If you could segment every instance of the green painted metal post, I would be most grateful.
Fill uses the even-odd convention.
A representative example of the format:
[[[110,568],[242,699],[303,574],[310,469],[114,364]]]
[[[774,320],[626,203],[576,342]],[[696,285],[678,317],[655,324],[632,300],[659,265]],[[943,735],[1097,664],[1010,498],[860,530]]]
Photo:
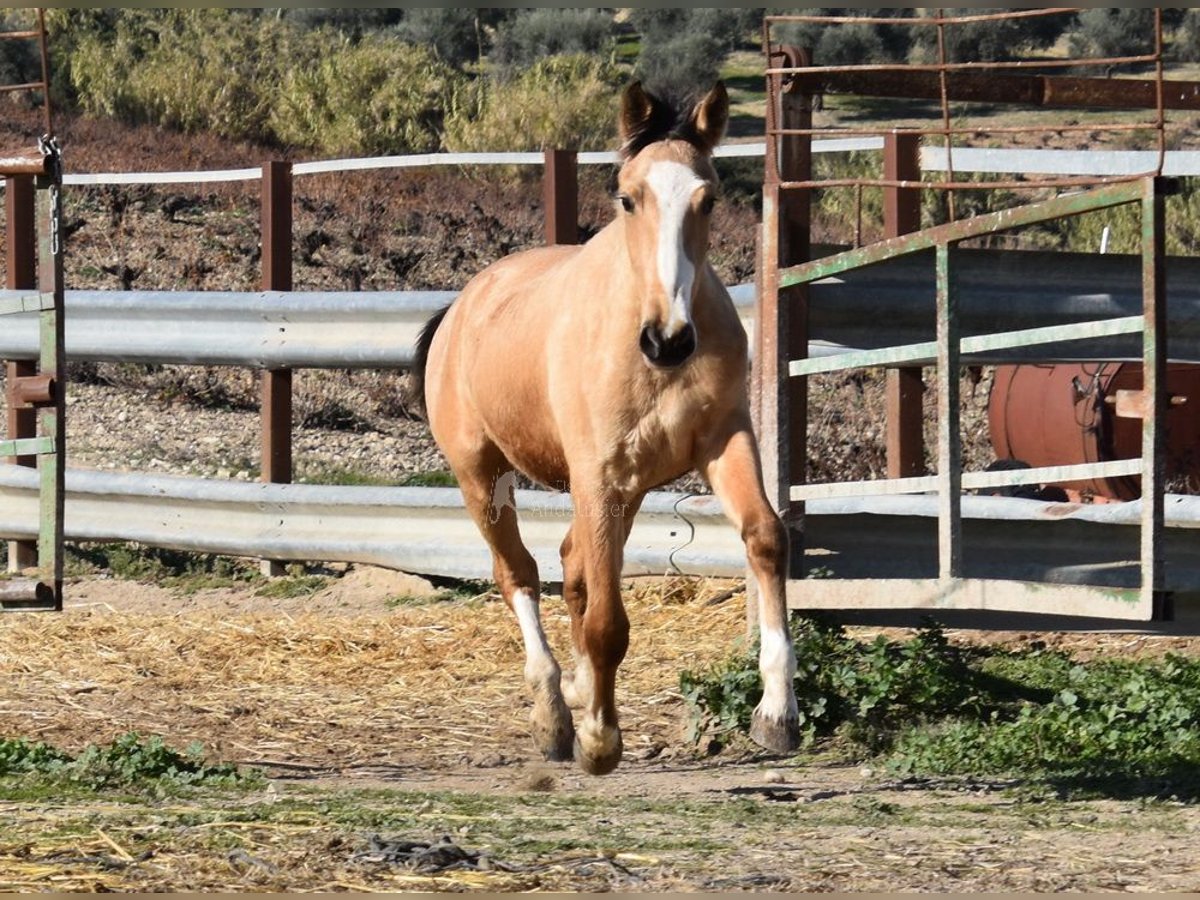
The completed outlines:
[[[957,300],[953,286],[953,270],[949,243],[939,243],[936,248],[937,362],[938,421],[938,512],[939,580],[948,582],[961,576],[962,562],[961,487],[962,483],[959,370],[960,351]]]
[[[34,190],[33,179],[28,175],[12,175],[5,178],[6,232],[6,288],[14,290],[33,290],[37,287]],[[23,360],[6,363],[7,405],[7,437],[13,440],[33,438],[37,431],[36,411],[16,402],[17,379],[35,375],[35,362]],[[36,541],[10,541],[8,545],[8,572],[15,573],[37,565]],[[33,468],[37,459],[31,455],[10,458],[11,463]]]
[[[1173,183],[1161,178],[1147,178],[1144,182],[1141,213],[1142,229],[1143,317],[1142,453],[1141,580],[1141,601],[1155,619],[1171,619],[1170,596],[1165,590],[1164,501],[1166,457],[1165,424],[1166,411],[1167,311],[1165,268],[1165,195]]]
[[[54,451],[40,455],[38,463],[40,487],[40,523],[38,543],[39,583],[53,589],[53,609],[61,610],[64,554],[65,473],[66,447],[65,398],[66,361],[64,333],[64,314],[63,239],[61,197],[62,174],[61,161],[56,145],[47,143],[46,174],[37,177],[38,281],[40,292],[53,295],[53,306],[40,312],[40,337],[39,360],[40,375],[50,377],[53,386],[51,400],[38,408],[40,435],[54,440]]]

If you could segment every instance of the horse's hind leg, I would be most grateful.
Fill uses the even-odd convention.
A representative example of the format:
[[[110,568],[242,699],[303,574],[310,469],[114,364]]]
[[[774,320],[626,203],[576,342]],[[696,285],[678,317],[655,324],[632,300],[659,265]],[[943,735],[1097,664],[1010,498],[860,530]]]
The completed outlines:
[[[799,746],[798,714],[793,682],[796,669],[796,660],[788,628],[785,592],[789,546],[785,528],[768,501],[763,488],[758,450],[748,419],[737,418],[696,465],[706,476],[729,518],[740,531],[745,544],[749,565],[757,581],[760,631],[760,669],[763,680],[763,698],[752,716],[751,737],[761,746],[777,752],[789,752]]]
[[[570,712],[563,699],[560,683],[561,670],[550,649],[540,619],[540,587],[536,562],[521,541],[513,498],[514,470],[497,448],[490,447],[471,464],[454,466],[467,507],[492,551],[494,564],[494,577],[505,601],[517,617],[526,651],[525,678],[534,700],[531,722],[535,743],[547,759],[564,761],[572,759],[574,734]]]

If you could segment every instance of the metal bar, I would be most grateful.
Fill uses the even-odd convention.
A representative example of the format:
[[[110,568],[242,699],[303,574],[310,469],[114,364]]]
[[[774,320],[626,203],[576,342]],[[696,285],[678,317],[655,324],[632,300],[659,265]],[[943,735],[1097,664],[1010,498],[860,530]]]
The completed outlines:
[[[30,175],[16,175],[5,178],[6,231],[5,236],[7,269],[6,287],[13,290],[37,289],[34,184]],[[21,407],[16,401],[13,391],[19,379],[36,374],[36,366],[32,359],[6,363],[7,438],[14,440],[24,440],[36,437],[37,419],[35,410]],[[30,541],[11,541],[8,546],[8,571],[12,574],[37,565],[37,543]],[[33,455],[18,455],[10,461],[21,466],[32,467],[37,464]]]
[[[860,368],[878,366],[894,366],[929,361],[937,356],[937,345],[936,340],[918,343],[888,347],[872,350],[863,350],[818,357],[793,360],[789,365],[789,373],[794,377],[799,377],[854,368]]]
[[[14,314],[34,312],[39,312],[43,310],[53,308],[54,304],[54,299],[53,295],[39,293],[12,298],[6,298],[0,297],[0,316]]]
[[[25,31],[10,31],[0,32],[0,40],[15,40],[39,38],[43,33],[38,30],[29,30]]]
[[[40,485],[40,526],[37,545],[39,580],[53,588],[54,607],[61,610],[65,553],[64,540],[64,518],[66,451],[66,392],[67,374],[65,346],[64,287],[64,261],[61,192],[61,160],[55,143],[47,140],[47,174],[36,182],[36,216],[38,248],[38,287],[40,292],[53,294],[54,306],[39,313],[40,329],[39,375],[50,378],[56,385],[53,402],[37,409],[39,435],[53,440],[53,451],[41,455],[38,461],[38,473]]]
[[[55,599],[55,593],[53,585],[38,581],[26,580],[0,581],[0,611],[7,612],[32,611],[57,611],[59,607]]]
[[[784,410],[789,419],[780,444],[784,457],[780,466],[782,479],[778,486],[779,511],[788,530],[790,577],[804,577],[804,505],[791,503],[789,485],[805,482],[808,456],[809,386],[806,378],[792,378],[787,371],[788,360],[807,356],[810,335],[808,285],[794,287],[785,292],[782,285],[777,286],[780,295],[777,321],[788,337],[776,346],[781,359],[775,365],[786,373],[778,389],[786,396]],[[777,262],[780,267],[811,259],[812,197],[810,191],[777,195],[780,217]],[[813,169],[812,138],[806,136],[778,138],[779,176],[784,179],[811,179]],[[812,96],[798,90],[796,84],[779,82],[778,107],[780,124],[785,128],[808,128],[813,124]],[[805,48],[786,46],[781,49],[789,60],[805,66],[811,62],[811,52]]]
[[[837,482],[795,485],[791,489],[792,501],[844,498],[884,496],[900,494],[915,494],[936,491],[938,486],[938,476],[916,476],[896,479],[880,479],[850,482]]]
[[[1080,12],[1087,8],[1046,8],[1042,9],[1011,11],[1001,13],[948,16],[943,19],[925,16],[899,17],[887,17],[790,14],[776,14],[765,17],[765,25],[783,23],[838,24],[856,24],[936,26],[940,22],[950,25],[1000,21],[1032,17],[1040,17]]]
[[[17,92],[25,90],[44,90],[45,86],[43,82],[33,82],[17,84],[0,84],[0,93]]]
[[[1108,587],[1100,588],[1086,585],[1034,583],[1014,580],[965,578],[944,583],[926,579],[821,579],[788,583],[788,606],[792,609],[881,610],[936,610],[939,614],[951,610],[1020,613],[1059,617],[1087,617],[1128,621],[1149,621],[1151,617],[1139,600],[1136,590]]]
[[[961,576],[962,558],[962,525],[961,518],[962,460],[960,416],[959,326],[957,312],[957,297],[953,287],[953,271],[949,244],[939,244],[936,249],[937,315],[938,473],[939,522],[938,527],[939,563],[939,578],[943,583]]]
[[[888,368],[886,375],[886,444],[887,476],[892,479],[916,476],[924,473],[923,380],[920,367]],[[887,237],[892,238],[920,230],[921,194],[917,185],[921,181],[920,158],[920,139],[916,134],[896,132],[885,137],[883,168],[885,179],[898,182],[913,182],[913,188],[890,187],[884,189],[884,230]]]
[[[1124,183],[1102,187],[1083,193],[1058,197],[1037,203],[982,215],[938,226],[913,234],[887,240],[792,267],[780,272],[780,283],[783,287],[817,280],[842,273],[847,270],[881,262],[949,243],[1085,212],[1113,207],[1140,200],[1142,188],[1140,183]]]
[[[44,8],[38,8],[37,12],[38,20],[38,43],[42,77],[44,122],[45,128],[45,136],[48,140],[54,136],[52,108],[49,86],[50,86],[50,68],[47,33]],[[61,168],[57,175],[61,186]]]
[[[1052,466],[991,472],[966,472],[961,475],[961,490],[977,490],[996,487],[1008,487],[1027,484],[1057,483],[1141,474],[1142,468],[1141,459],[1070,465]],[[793,500],[804,500],[886,496],[934,492],[938,491],[939,477],[935,475],[842,482],[834,482],[793,486],[791,492]]]
[[[33,437],[27,438],[0,440],[0,457],[22,457],[48,454],[56,452],[56,445],[53,437]]]
[[[1134,459],[1072,465],[1053,466],[988,472],[971,472],[962,474],[962,486],[964,490],[975,490],[997,487],[1008,487],[1029,484],[1044,484],[1117,477],[1140,474],[1142,470],[1141,459]]]
[[[575,150],[545,150],[544,155],[543,188],[543,201],[545,220],[545,240],[548,245],[578,244],[578,168]]]
[[[1010,331],[962,338],[961,351],[966,354],[979,353],[1002,348],[1025,347],[1042,344],[1137,333],[1143,330],[1144,316],[1130,316],[1120,318],[1090,322],[1084,322]]]
[[[793,68],[767,69],[768,74],[795,76],[802,73],[807,76],[855,74],[890,73],[951,73],[993,71],[1017,71],[1034,69],[1059,68],[1066,69],[1070,68],[1145,64],[1155,62],[1155,53],[1127,56],[1024,60],[1001,60],[913,64],[904,62],[861,64],[850,67],[837,65],[806,67],[802,70]],[[852,93],[869,93],[862,90],[857,90]]]
[[[1012,70],[1033,66],[1080,66],[1079,60],[1047,60],[1034,63],[963,63],[947,65],[947,100],[955,102],[1009,103],[1041,108],[1154,109],[1158,106],[1156,81],[1128,78],[1108,78],[1056,75],[1013,74]],[[915,99],[939,100],[940,95],[939,75],[943,72],[937,65],[911,66],[896,64],[852,68],[824,67],[782,72],[804,82],[809,91]],[[1165,109],[1200,110],[1200,81],[1164,80],[1162,101]],[[1111,65],[1123,62],[1115,59],[1086,61],[1092,65]],[[1137,58],[1137,63],[1155,63],[1155,54]],[[1031,130],[1053,131],[1055,127],[1036,129]],[[981,71],[987,69],[1004,70],[1009,72]]]
[[[290,291],[292,287],[292,180],[290,163],[271,160],[263,166],[262,195],[262,246],[263,290],[268,291]],[[261,374],[262,406],[261,415],[262,481],[274,483],[288,483],[292,478],[291,424],[292,420],[292,374],[290,369],[273,369]]]
[[[1142,217],[1142,261],[1144,318],[1143,341],[1143,393],[1150,405],[1150,414],[1142,419],[1142,459],[1141,586],[1143,602],[1154,608],[1156,618],[1171,618],[1169,595],[1165,592],[1163,536],[1164,522],[1164,496],[1166,472],[1166,411],[1167,311],[1165,257],[1165,187],[1161,179],[1147,179],[1143,186]]]

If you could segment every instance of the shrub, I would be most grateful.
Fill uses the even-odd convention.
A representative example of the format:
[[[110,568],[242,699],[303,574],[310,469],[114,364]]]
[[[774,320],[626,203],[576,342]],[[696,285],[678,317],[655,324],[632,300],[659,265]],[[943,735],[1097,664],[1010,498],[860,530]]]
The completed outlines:
[[[554,148],[603,149],[614,144],[618,89],[621,79],[613,64],[584,54],[547,57],[519,75],[505,81],[483,77],[466,90],[446,119],[444,139],[447,149],[457,151],[525,151]]]
[[[1070,36],[1070,50],[1075,56],[1100,58],[1144,54],[1153,50],[1153,29],[1154,13],[1152,8],[1090,8],[1078,14],[1078,27]]]
[[[1075,26],[1075,17],[1063,14],[960,24],[945,28],[947,60],[954,62],[1011,60],[1031,51],[1051,46],[1067,29]],[[934,61],[937,57],[937,38],[935,30],[927,27],[919,30],[915,37],[912,55],[915,61]],[[945,10],[949,17],[1014,11],[1008,8],[958,8]]]
[[[41,76],[40,55],[35,40],[2,40],[0,44],[0,84],[21,84],[40,80]],[[7,32],[27,30],[35,26],[36,19],[25,10],[2,10],[0,14],[0,31]]]
[[[485,34],[484,27],[487,10],[467,8],[410,8],[396,30],[397,35],[408,42],[431,49],[441,61],[454,66],[460,66],[466,62],[478,60],[485,49]]]
[[[80,38],[72,53],[70,69],[72,84],[85,111],[133,122],[146,122],[189,131],[209,129],[225,137],[263,139],[270,136],[266,128],[271,86],[278,83],[280,63],[294,56],[284,27],[273,19],[251,20],[224,9],[172,9],[161,15],[151,15],[149,11],[126,11],[110,30],[101,23]]]
[[[571,8],[539,8],[522,12],[498,28],[496,32],[495,43],[490,59],[504,74],[510,74],[533,65],[549,56],[575,54],[599,54],[610,55],[613,27],[611,15],[597,9]]]
[[[845,65],[902,61],[908,53],[914,39],[913,26],[846,24],[821,25],[813,23],[783,23],[775,28],[773,38],[778,42],[812,49],[815,63],[819,65]],[[846,15],[861,15],[864,10],[848,8],[806,8],[786,11],[809,15],[841,16]],[[905,18],[913,15],[910,9],[875,8],[868,11],[875,17]]]
[[[714,8],[687,9],[669,8],[665,9],[637,9],[631,14],[630,22],[642,35],[641,49],[634,72],[652,92],[677,106],[686,105],[709,88],[717,79],[720,65],[727,53],[741,44],[756,18],[761,18],[761,11]]]
[[[643,42],[642,50],[635,68],[635,74],[651,92],[675,106],[684,107],[708,89],[717,80],[723,55],[719,41],[711,35],[700,31],[686,31],[660,44],[647,40]]]
[[[284,76],[280,97],[268,115],[271,129],[281,142],[313,147],[330,154],[378,154],[432,151],[438,146],[443,113],[463,84],[462,76],[437,59],[432,49],[408,44],[393,37],[371,35],[354,45],[345,39],[334,53],[325,53],[313,66],[294,65]]]
[[[1193,62],[1200,61],[1200,9],[1189,9],[1184,15],[1178,27],[1172,37],[1172,53],[1178,60]]]

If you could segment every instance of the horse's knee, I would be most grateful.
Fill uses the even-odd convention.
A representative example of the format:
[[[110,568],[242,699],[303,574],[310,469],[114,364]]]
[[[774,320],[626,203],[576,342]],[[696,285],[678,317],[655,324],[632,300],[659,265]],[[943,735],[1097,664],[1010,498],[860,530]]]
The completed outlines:
[[[748,560],[752,569],[763,570],[775,573],[783,573],[787,567],[789,546],[786,528],[777,516],[772,515],[745,524],[742,531],[742,537],[745,544]]]

